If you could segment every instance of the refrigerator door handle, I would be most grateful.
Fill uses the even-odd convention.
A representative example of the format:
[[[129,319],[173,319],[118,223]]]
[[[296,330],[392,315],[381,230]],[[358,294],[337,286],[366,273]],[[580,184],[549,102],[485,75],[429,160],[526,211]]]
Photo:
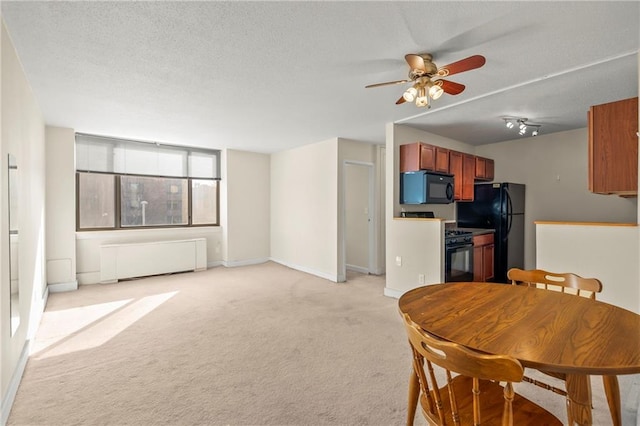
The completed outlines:
[[[505,193],[507,201],[507,231],[504,239],[506,240],[507,239],[510,232],[513,220],[513,208],[512,201],[511,197],[507,188],[504,188]]]

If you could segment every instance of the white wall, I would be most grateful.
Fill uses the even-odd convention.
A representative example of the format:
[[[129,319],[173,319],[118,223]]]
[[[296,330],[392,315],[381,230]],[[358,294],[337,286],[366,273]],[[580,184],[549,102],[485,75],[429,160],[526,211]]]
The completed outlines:
[[[564,132],[525,138],[477,147],[476,154],[495,159],[495,181],[505,181],[526,184],[525,239],[525,268],[531,269],[536,266],[535,228],[534,221],[571,221],[635,223],[637,214],[637,198],[622,198],[615,195],[604,195],[594,194],[588,191],[588,136],[586,128]]]
[[[60,288],[72,289],[77,288],[76,271],[76,251],[75,228],[76,207],[75,196],[75,174],[74,153],[75,135],[73,129],[47,126],[45,135],[46,141],[45,147],[46,159],[46,237],[47,281],[49,285],[55,284]]]
[[[270,200],[270,155],[231,150],[226,150],[226,174],[225,178],[226,188],[226,238],[227,246],[225,255],[223,259],[226,266],[268,261],[270,254],[270,225],[271,221]]]
[[[46,287],[45,272],[45,173],[44,154],[45,150],[44,123],[42,116],[3,22],[2,21],[1,38],[1,97],[0,196],[2,200],[0,215],[0,273],[1,284],[0,300],[1,348],[0,352],[2,411],[1,423],[6,421],[27,359],[29,343],[36,330],[42,314]],[[19,182],[19,259],[18,264],[20,281],[19,298],[20,324],[14,336],[10,335],[9,314],[9,244],[8,219],[7,159],[9,153],[13,154],[17,161]]]
[[[537,250],[537,267],[544,270],[560,272],[572,272],[584,277],[594,277],[599,279],[604,287],[602,293],[597,295],[597,299],[640,314],[640,289],[637,262],[639,251],[639,232],[637,226],[612,226],[588,224],[538,224],[536,228],[538,245]]]
[[[338,139],[334,138],[325,141],[273,154],[271,158],[271,258],[276,262],[338,282]]]

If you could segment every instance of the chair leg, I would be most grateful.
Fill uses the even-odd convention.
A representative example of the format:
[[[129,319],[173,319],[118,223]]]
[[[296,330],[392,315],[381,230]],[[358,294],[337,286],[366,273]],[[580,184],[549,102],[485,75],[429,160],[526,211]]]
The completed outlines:
[[[617,376],[613,375],[614,376],[603,376],[603,381],[605,393],[609,407],[612,420],[612,425],[617,426],[621,426],[621,406],[619,385],[618,381]]]
[[[420,390],[420,386],[418,378],[413,369],[410,376],[409,384],[408,399],[407,422],[407,426],[413,426]]]

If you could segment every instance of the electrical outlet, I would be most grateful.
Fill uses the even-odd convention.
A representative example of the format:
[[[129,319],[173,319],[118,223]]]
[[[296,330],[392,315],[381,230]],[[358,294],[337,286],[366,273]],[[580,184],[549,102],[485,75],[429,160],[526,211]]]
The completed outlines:
[[[419,274],[418,277],[418,283],[421,284],[425,284],[425,275],[423,274]]]
[[[396,256],[396,265],[398,266],[402,266],[402,260],[401,256]]]

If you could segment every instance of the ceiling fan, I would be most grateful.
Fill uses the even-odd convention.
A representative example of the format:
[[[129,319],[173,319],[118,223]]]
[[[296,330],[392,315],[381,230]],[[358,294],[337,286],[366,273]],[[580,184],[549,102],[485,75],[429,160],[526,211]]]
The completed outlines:
[[[466,87],[459,83],[441,79],[441,77],[445,77],[462,72],[471,70],[482,67],[486,61],[485,57],[478,55],[471,56],[461,60],[439,68],[433,63],[431,54],[406,54],[405,59],[409,66],[408,79],[367,85],[365,88],[370,88],[388,85],[400,84],[412,82],[414,84],[404,92],[402,96],[396,102],[397,105],[407,102],[415,102],[417,107],[425,107],[430,108],[430,99],[438,99],[444,92],[453,95],[457,95],[463,92]]]

